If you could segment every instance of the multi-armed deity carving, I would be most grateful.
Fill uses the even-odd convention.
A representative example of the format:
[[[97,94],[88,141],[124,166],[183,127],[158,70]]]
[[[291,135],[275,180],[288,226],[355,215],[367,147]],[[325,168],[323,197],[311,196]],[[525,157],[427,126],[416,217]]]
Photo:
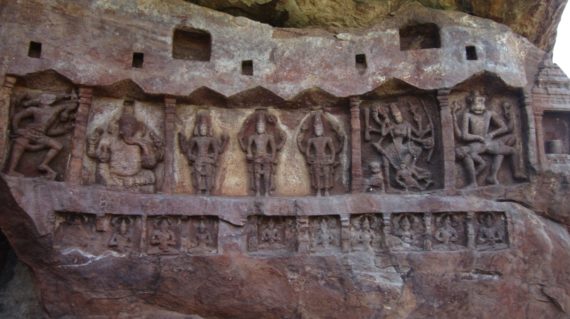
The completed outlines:
[[[48,150],[41,162],[37,167],[38,171],[44,173],[46,178],[53,180],[57,178],[57,173],[49,164],[60,152],[64,146],[55,137],[66,134],[73,129],[74,121],[74,114],[78,105],[78,97],[74,94],[60,94],[42,93],[36,98],[30,98],[26,96],[20,100],[16,107],[20,109],[14,115],[12,119],[12,127],[14,138],[11,157],[7,171],[8,175],[23,176],[16,170],[22,156],[26,151],[35,152],[43,150]]]
[[[321,251],[337,250],[340,249],[341,243],[341,228],[340,219],[335,216],[318,216],[310,219],[310,229],[311,249],[316,252]]]
[[[246,119],[239,133],[238,138],[241,148],[246,154],[249,178],[250,188],[255,192],[256,196],[264,195],[268,197],[275,188],[274,176],[278,162],[278,153],[284,145],[286,140],[285,132],[279,128],[277,117],[271,114],[266,110],[262,109],[258,109]]]
[[[304,156],[309,169],[311,184],[312,188],[316,190],[317,196],[325,195],[328,196],[331,190],[335,185],[335,169],[339,164],[339,154],[343,148],[345,136],[342,132],[341,128],[328,118],[328,115],[321,111],[315,111],[301,124],[300,132],[297,136],[297,144],[299,149]]]
[[[488,109],[486,103],[487,98],[476,91],[472,91],[466,98],[466,109],[454,102],[452,109],[455,135],[460,142],[460,146],[456,147],[456,158],[462,161],[467,173],[467,187],[475,187],[478,183],[477,179],[480,174],[486,171],[488,163],[485,157],[490,157],[492,160],[486,180],[487,184],[499,184],[498,175],[505,156],[510,157],[515,179],[526,179],[524,171],[521,153],[522,149],[520,138],[515,130],[517,118],[512,105],[508,102],[501,102],[500,111]],[[460,120],[457,118],[462,109],[465,109]]]
[[[187,139],[181,132],[178,136],[180,147],[188,160],[192,168],[192,183],[196,193],[209,195],[214,188],[220,154],[225,150],[228,138],[225,134],[220,137],[214,136],[210,114],[206,112],[198,113],[192,137]]]
[[[351,246],[353,251],[372,251],[381,249],[383,245],[383,228],[382,217],[378,217],[374,215],[362,215],[351,218]]]
[[[388,188],[394,187],[406,191],[422,191],[431,187],[434,183],[431,172],[419,162],[421,158],[423,162],[429,162],[432,158],[434,150],[435,140],[434,126],[433,121],[425,106],[424,101],[420,99],[418,103],[407,103],[407,109],[413,121],[409,121],[403,114],[401,106],[396,103],[385,104],[376,103],[364,109],[364,140],[370,142],[373,147],[381,156],[380,161],[371,161],[368,165],[372,175],[368,180],[367,190],[384,190],[383,181],[387,183]],[[384,177],[381,172],[380,166],[384,167]]]
[[[476,227],[477,228],[476,243],[477,247],[481,249],[494,249],[503,248],[508,246],[507,230],[506,229],[507,222],[503,213],[498,213],[486,212],[484,213],[480,213],[476,221],[477,222]]]
[[[159,162],[163,161],[164,149],[164,144],[161,138],[148,126],[135,116],[133,101],[125,101],[120,117],[113,120],[106,125],[97,127],[88,135],[87,144],[87,155],[97,161],[97,170],[98,180],[104,185],[121,189],[136,190],[147,192],[154,192],[156,180],[154,170]]]
[[[148,254],[168,254],[178,252],[179,248],[179,244],[177,219],[169,216],[160,217],[149,219],[148,226]]]
[[[401,214],[396,214],[392,215],[392,227],[393,235],[399,239],[399,246],[395,248],[406,249],[420,249],[423,247],[425,234],[425,227],[422,214],[406,213]]]

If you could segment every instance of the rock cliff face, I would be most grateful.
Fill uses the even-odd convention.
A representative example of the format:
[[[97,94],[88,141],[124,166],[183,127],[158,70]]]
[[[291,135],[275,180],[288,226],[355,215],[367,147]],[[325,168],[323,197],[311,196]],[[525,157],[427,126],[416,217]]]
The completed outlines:
[[[457,0],[398,0],[394,1],[382,0],[325,0],[321,1],[273,0],[187,0],[193,3],[237,16],[242,16],[275,26],[301,28],[314,27],[331,28],[354,28],[369,27],[382,21],[391,19],[397,11],[413,2],[421,3],[425,7],[443,10],[464,12],[479,17],[490,19],[508,26],[515,32],[526,37],[538,47],[547,51],[551,49],[554,44],[557,26],[566,3],[564,0],[533,1],[515,0],[494,1],[478,0],[461,1]]]
[[[568,318],[570,311],[570,187],[570,80],[548,59],[546,38],[528,40],[500,23],[455,11],[459,9],[477,13],[482,7],[476,3],[428,3],[445,11],[402,2],[337,2],[337,9],[345,8],[346,16],[316,8],[319,2],[232,2],[229,10],[221,0],[207,4],[243,16],[243,7],[264,12],[269,23],[292,26],[336,26],[332,28],[279,28],[180,1],[0,1],[0,76],[3,84],[0,90],[0,227],[12,248],[0,247],[0,262],[12,261],[0,274],[0,293],[9,293],[0,314],[72,318]],[[485,10],[516,21],[522,2],[509,14],[497,3]],[[556,10],[563,4],[541,1],[533,11]],[[32,273],[33,286],[24,267],[8,257],[11,248]],[[556,24],[555,20],[544,20],[541,28]],[[305,16],[294,15],[294,4]]]

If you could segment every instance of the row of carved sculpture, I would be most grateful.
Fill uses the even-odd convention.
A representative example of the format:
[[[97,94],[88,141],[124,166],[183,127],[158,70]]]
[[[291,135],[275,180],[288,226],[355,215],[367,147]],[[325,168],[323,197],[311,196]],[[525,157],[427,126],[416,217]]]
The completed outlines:
[[[300,246],[306,246],[307,252],[320,253],[331,253],[343,251],[368,251],[372,252],[440,250],[449,251],[470,249],[487,250],[505,249],[509,245],[506,215],[500,212],[483,212],[481,213],[437,213],[431,214],[417,213],[373,214],[354,215],[350,217],[349,224],[344,227],[339,216],[268,216],[258,215],[250,216],[246,226],[248,251],[252,253],[290,253],[304,250]],[[92,253],[99,253],[108,250],[124,253],[144,251],[148,254],[174,254],[178,253],[201,254],[214,254],[218,252],[218,240],[219,218],[212,216],[145,216],[109,215],[98,217],[89,214],[67,213],[58,213],[57,218],[54,244],[60,248],[76,248]],[[349,230],[345,235],[343,229]]]
[[[362,156],[368,170],[364,188],[368,191],[400,190],[405,191],[423,191],[435,188],[433,158],[440,156],[435,145],[439,144],[434,116],[421,98],[417,103],[407,102],[407,112],[403,112],[399,103],[373,103],[362,107],[363,135],[365,143],[375,151],[375,155]],[[477,186],[478,177],[486,171],[488,184],[499,184],[498,173],[506,156],[510,158],[514,179],[526,179],[518,117],[510,103],[504,102],[499,111],[487,109],[485,97],[473,91],[466,99],[466,108],[455,103],[452,107],[453,127],[456,139],[456,159],[462,162],[466,172],[467,186]],[[163,159],[166,150],[163,138],[135,115],[133,101],[125,101],[120,117],[96,127],[87,134],[86,154],[97,162],[97,181],[109,187],[154,193],[157,179],[154,170]],[[77,107],[77,98],[74,94],[68,95],[42,94],[36,99],[24,99],[19,102],[19,110],[12,118],[13,145],[7,173],[18,176],[17,167],[24,151],[48,150],[37,169],[46,173],[46,178],[53,179],[58,175],[49,165],[64,146],[53,137],[68,132],[73,126],[74,112]],[[312,111],[300,125],[296,140],[299,151],[303,154],[310,174],[311,185],[317,195],[329,195],[338,179],[335,173],[339,164],[339,155],[345,148],[346,135],[335,117],[322,110]],[[287,136],[279,126],[277,117],[266,109],[258,109],[245,119],[236,139],[246,157],[250,188],[254,194],[268,196],[275,190],[274,177],[278,163],[278,153],[283,149]],[[210,111],[203,110],[197,113],[192,136],[178,135],[179,146],[190,164],[192,183],[197,194],[211,194],[214,188],[221,154],[225,151],[229,137],[225,134],[215,136]],[[360,105],[360,101],[353,99],[352,104]]]

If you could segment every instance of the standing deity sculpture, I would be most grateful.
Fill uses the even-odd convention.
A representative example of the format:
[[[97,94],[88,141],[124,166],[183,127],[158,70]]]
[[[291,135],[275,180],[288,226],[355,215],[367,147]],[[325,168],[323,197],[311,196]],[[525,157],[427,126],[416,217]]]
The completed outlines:
[[[209,195],[212,191],[215,185],[215,181],[218,165],[220,155],[224,150],[227,144],[228,138],[225,134],[220,137],[215,137],[213,131],[210,114],[205,112],[200,112],[197,116],[192,138],[187,139],[181,132],[178,135],[180,147],[192,167],[192,183],[196,193]]]
[[[238,138],[241,148],[246,154],[248,169],[250,186],[257,196],[269,196],[275,188],[274,181],[275,168],[278,162],[277,155],[284,145],[286,138],[285,133],[279,128],[277,118],[273,115],[269,114],[267,110],[258,109],[246,119],[239,133]]]
[[[428,151],[424,161],[429,162],[432,156],[435,142],[434,137],[434,126],[431,118],[422,100],[420,100],[422,107],[418,105],[409,103],[409,111],[413,119],[413,123],[407,120],[396,103],[392,103],[387,107],[383,105],[374,105],[369,108],[365,109],[365,126],[364,137],[366,141],[372,141],[372,134],[380,134],[379,140],[371,143],[375,150],[381,154],[387,183],[405,191],[423,191],[433,186],[432,174],[427,168],[421,167],[419,161],[424,151]],[[370,168],[375,168],[376,172],[372,173],[377,175],[379,170],[375,165]]]
[[[483,155],[489,155],[492,159],[490,170],[485,182],[491,184],[499,184],[498,174],[505,156],[510,156],[514,177],[521,180],[526,178],[520,156],[520,141],[514,132],[515,128],[516,117],[512,105],[507,102],[501,104],[503,116],[492,110],[487,109],[486,98],[477,91],[472,91],[466,98],[467,107],[459,125],[457,117],[460,107],[455,103],[452,109],[455,134],[462,145],[456,148],[456,158],[462,161],[467,173],[468,183],[467,187],[477,187],[477,176],[483,172],[489,166]]]
[[[103,126],[97,127],[87,137],[87,155],[97,161],[97,179],[106,186],[130,190],[138,190],[146,192],[155,192],[156,177],[153,170],[164,157],[164,145],[162,139],[148,126],[136,118],[132,101],[125,101],[120,117]]]
[[[54,137],[66,134],[73,129],[74,119],[74,113],[78,106],[78,97],[74,94],[57,94],[41,93],[38,98],[32,99],[25,98],[18,105],[24,108],[17,112],[12,119],[12,128],[14,135],[11,157],[7,171],[8,175],[20,176],[24,175],[16,171],[16,170],[22,156],[26,151],[34,152],[44,150],[48,150],[42,161],[37,167],[38,171],[45,173],[45,177],[51,180],[55,180],[57,176],[57,172],[48,165],[57,156],[64,147],[61,142],[57,141]]]
[[[338,126],[333,124],[322,111],[313,112],[302,124],[300,131],[297,137],[297,144],[301,152],[305,157],[309,169],[311,184],[312,188],[316,190],[317,197],[323,195],[328,196],[335,183],[335,169],[339,162],[339,158],[338,154],[342,151],[344,144],[344,136]]]

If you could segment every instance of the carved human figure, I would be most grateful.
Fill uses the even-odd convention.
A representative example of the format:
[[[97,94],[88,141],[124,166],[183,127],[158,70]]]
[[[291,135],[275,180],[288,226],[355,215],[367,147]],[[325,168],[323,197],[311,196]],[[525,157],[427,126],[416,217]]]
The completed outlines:
[[[113,229],[113,232],[108,242],[108,247],[114,248],[118,250],[122,250],[130,248],[133,244],[132,239],[132,227],[133,220],[129,217],[120,217],[114,218],[111,221]]]
[[[165,218],[161,218],[154,223],[152,232],[150,238],[150,244],[157,247],[162,253],[170,252],[172,247],[176,247],[176,238],[174,232],[170,228],[170,221]]]
[[[248,164],[248,170],[250,177],[250,185],[257,196],[269,196],[274,188],[274,177],[275,167],[278,162],[277,154],[283,146],[285,141],[285,134],[277,127],[277,119],[265,110],[258,110],[245,121],[239,134],[239,140],[243,151],[246,152],[246,157]],[[255,122],[254,130],[251,128]]]
[[[12,119],[12,127],[15,137],[12,147],[12,153],[7,172],[8,175],[21,176],[23,175],[15,170],[23,154],[27,151],[33,152],[47,149],[48,150],[42,161],[37,167],[39,171],[45,173],[46,178],[53,180],[57,177],[57,172],[52,169],[49,164],[58,154],[63,149],[63,145],[53,137],[62,135],[68,133],[73,127],[73,113],[78,108],[77,97],[75,94],[68,95],[41,93],[37,99],[24,100],[20,105],[25,108],[14,115]],[[62,99],[66,101],[61,103]],[[25,119],[29,119],[26,123]]]
[[[214,136],[211,120],[210,113],[202,112],[197,115],[196,123],[193,132],[193,136],[189,139],[185,138],[183,134],[178,133],[180,147],[188,160],[192,168],[192,180],[193,186],[197,193],[209,195],[214,188],[219,158],[221,154],[224,150],[228,140],[227,136],[223,135],[219,138]]]
[[[394,235],[398,237],[401,245],[405,247],[418,246],[424,231],[424,227],[421,221],[423,219],[416,214],[398,214],[394,216],[392,221],[393,231]]]
[[[196,233],[195,237],[196,243],[196,247],[203,248],[207,248],[211,246],[212,244],[212,240],[209,229],[204,221],[204,219],[200,219],[200,220],[196,228]]]
[[[499,114],[492,110],[488,110],[486,104],[486,98],[477,91],[472,91],[466,99],[468,109],[463,115],[460,126],[458,125],[456,115],[458,108],[456,104],[452,109],[455,133],[466,145],[455,148],[457,159],[462,160],[467,172],[469,181],[467,187],[477,186],[477,176],[486,169],[487,163],[481,154],[489,154],[493,159],[489,174],[485,180],[490,184],[499,184],[497,175],[505,156],[510,156],[512,160],[512,166],[515,178],[520,179],[526,178],[521,166],[517,146],[517,137],[513,132],[515,125],[515,116],[511,104],[505,101],[502,105],[507,124]]]
[[[384,176],[382,172],[382,167],[379,161],[373,161],[369,163],[369,169],[371,174],[367,181],[367,191],[371,192],[376,191],[383,192],[385,191],[384,180]]]
[[[316,190],[317,197],[323,195],[328,196],[335,183],[335,167],[340,163],[337,154],[342,151],[344,142],[344,135],[339,127],[333,123],[328,119],[326,114],[321,111],[316,111],[311,114],[301,125],[300,131],[297,137],[297,143],[300,151],[305,157],[309,170],[312,188]]]
[[[419,166],[417,162],[424,150],[430,150],[427,161],[431,158],[434,142],[433,125],[424,105],[425,116],[429,119],[428,124],[424,123],[424,119],[419,110],[419,106],[410,105],[410,111],[413,116],[415,125],[406,120],[397,104],[393,103],[389,105],[389,111],[382,105],[376,105],[365,113],[365,140],[371,140],[371,133],[380,134],[380,138],[371,144],[383,157],[395,172],[396,187],[406,190],[425,190],[433,184],[430,171]],[[370,122],[370,116],[374,122],[380,129],[373,128]]]
[[[270,245],[281,242],[282,240],[279,227],[276,224],[272,218],[271,218],[263,227],[261,231],[261,241]]]
[[[436,240],[443,244],[447,245],[451,243],[455,243],[458,239],[457,230],[453,227],[452,222],[452,218],[449,216],[443,216],[440,221],[441,223],[440,227],[436,231],[434,236]]]
[[[477,245],[487,245],[492,247],[496,245],[505,243],[505,237],[503,220],[494,214],[492,213],[486,213],[481,216],[479,223],[480,223],[477,239]]]
[[[357,218],[353,219],[353,227],[352,231],[353,239],[353,246],[361,247],[365,250],[372,250],[374,235],[373,231],[371,227],[369,218],[364,217],[359,219]]]
[[[106,186],[130,190],[138,190],[146,192],[154,192],[156,179],[153,169],[162,161],[164,153],[164,145],[162,139],[147,126],[136,118],[132,101],[125,101],[121,116],[104,127],[97,127],[88,135],[87,146],[87,155],[98,162],[97,171],[98,179]]]
[[[315,245],[319,248],[319,246],[325,249],[335,245],[335,236],[331,229],[329,229],[329,225],[325,217],[320,220],[321,221],[316,223]]]

